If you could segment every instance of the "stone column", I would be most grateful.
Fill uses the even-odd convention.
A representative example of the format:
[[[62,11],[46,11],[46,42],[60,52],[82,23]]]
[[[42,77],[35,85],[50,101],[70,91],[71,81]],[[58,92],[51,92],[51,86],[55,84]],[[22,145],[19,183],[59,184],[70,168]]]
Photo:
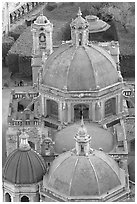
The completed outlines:
[[[100,109],[101,117],[101,121],[104,119],[105,115],[105,100],[102,100],[101,103],[101,111]]]
[[[92,117],[93,113],[92,112],[92,103],[90,103],[89,106],[89,120],[90,120],[94,119]]]
[[[68,123],[72,122],[71,121],[71,103],[69,102],[67,103],[68,109]]]
[[[63,122],[63,121],[62,118],[63,120],[62,115],[62,101],[59,101],[58,106],[58,119],[62,124]]]
[[[121,109],[120,104],[120,95],[121,94],[117,95],[116,100],[117,98],[116,103],[116,114],[118,114],[122,111],[119,110]]]
[[[42,111],[42,115],[45,115],[45,103],[44,105],[45,101],[45,98],[43,94],[41,96],[41,104],[42,108],[41,106]]]
[[[92,105],[92,120],[95,121],[95,102],[93,100]]]
[[[101,119],[101,104],[98,100],[95,105],[95,117],[96,121],[100,121]]]
[[[71,119],[74,123],[74,103],[71,108]]]

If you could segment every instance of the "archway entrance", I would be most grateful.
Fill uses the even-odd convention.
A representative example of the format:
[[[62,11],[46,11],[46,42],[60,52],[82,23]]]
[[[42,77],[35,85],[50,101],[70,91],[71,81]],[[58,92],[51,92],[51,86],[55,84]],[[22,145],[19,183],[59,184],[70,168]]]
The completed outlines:
[[[21,199],[21,202],[29,202],[29,198],[27,196],[23,196]]]
[[[58,103],[55,101],[51,100],[47,100],[47,117],[51,117],[57,119],[58,119]]]
[[[88,120],[89,118],[89,105],[85,104],[76,104],[78,105],[74,105],[74,120],[77,121],[75,120],[80,120],[82,117],[82,115],[84,120]]]
[[[8,192],[7,194],[6,192],[5,197],[5,202],[11,202],[11,197]]]

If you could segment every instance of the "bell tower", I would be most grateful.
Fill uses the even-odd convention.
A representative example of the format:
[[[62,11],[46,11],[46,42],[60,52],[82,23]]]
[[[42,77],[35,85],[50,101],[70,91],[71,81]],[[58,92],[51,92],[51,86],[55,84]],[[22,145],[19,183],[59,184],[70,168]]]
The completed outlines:
[[[71,37],[73,45],[76,45],[76,47],[81,46],[83,46],[87,44],[88,43],[89,29],[89,25],[88,21],[83,18],[82,15],[80,8],[79,8],[78,12],[77,17],[74,21],[73,19],[70,25],[71,29]]]
[[[43,67],[42,66],[42,61],[46,59],[53,51],[52,40],[53,24],[51,24],[49,20],[42,14],[41,14],[32,25],[31,29],[33,37],[33,41],[32,58],[32,64],[31,62],[33,77],[33,84],[38,82],[37,81],[39,68]],[[45,59],[43,59],[43,57],[44,55]]]

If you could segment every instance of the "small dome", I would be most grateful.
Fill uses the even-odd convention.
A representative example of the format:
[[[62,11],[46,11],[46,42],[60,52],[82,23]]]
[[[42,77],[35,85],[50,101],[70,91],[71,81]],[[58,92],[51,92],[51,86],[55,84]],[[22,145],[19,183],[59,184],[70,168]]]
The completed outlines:
[[[8,181],[14,184],[29,184],[36,183],[43,180],[43,175],[44,175],[46,171],[46,167],[44,161],[40,155],[30,148],[21,148],[13,151],[8,157],[5,163],[3,170],[3,178]]]
[[[100,200],[100,196],[104,194],[108,194],[114,192],[124,184],[126,184],[123,181],[124,171],[119,168],[117,163],[108,155],[101,151],[94,150],[87,156],[77,156],[74,150],[71,152],[67,152],[62,154],[55,159],[52,164],[49,173],[48,178],[45,176],[43,179],[43,184],[44,188],[58,195],[68,198],[78,199],[83,197],[85,200],[90,198],[94,198],[94,196],[98,197]],[[122,179],[120,178],[122,174]]]
[[[40,14],[40,17],[39,15],[34,23],[37,24],[45,24],[49,22],[49,21],[46,16],[45,16],[42,14]]]
[[[94,91],[98,89],[99,86],[101,89],[114,84],[118,82],[119,78],[117,71],[115,62],[114,61],[108,52],[101,48],[96,45],[90,45],[80,46],[76,47],[68,44],[64,44],[49,56],[43,67],[43,84],[44,84],[50,87],[56,88],[60,90],[73,91]]]
[[[89,32],[91,33],[95,33],[105,31],[110,28],[110,25],[105,22],[101,20],[96,16],[92,15],[88,15],[87,17],[86,15],[86,20],[88,21],[89,25]]]
[[[113,137],[113,135],[108,131],[102,128],[97,124],[93,123],[86,123],[85,121],[85,126],[89,135],[92,137],[92,143],[90,144],[91,148],[94,148],[99,150],[99,148],[102,148],[104,152],[106,152],[108,153],[112,151],[114,147],[115,143]],[[57,132],[55,136],[55,142],[54,149],[55,147],[55,152],[59,153],[59,154],[63,152],[63,148],[64,149],[67,151],[68,151],[75,147],[74,135],[76,135],[78,130],[83,132],[83,127],[81,130],[81,126],[79,129],[80,124],[79,123],[75,123],[75,124],[70,125],[63,129]],[[84,133],[82,134],[85,134],[85,130]]]

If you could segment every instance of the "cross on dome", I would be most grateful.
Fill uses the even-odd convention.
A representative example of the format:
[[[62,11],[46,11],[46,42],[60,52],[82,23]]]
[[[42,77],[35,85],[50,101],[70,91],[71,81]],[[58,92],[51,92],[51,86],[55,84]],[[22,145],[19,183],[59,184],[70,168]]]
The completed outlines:
[[[77,15],[78,16],[82,16],[82,13],[80,7],[79,8]]]

